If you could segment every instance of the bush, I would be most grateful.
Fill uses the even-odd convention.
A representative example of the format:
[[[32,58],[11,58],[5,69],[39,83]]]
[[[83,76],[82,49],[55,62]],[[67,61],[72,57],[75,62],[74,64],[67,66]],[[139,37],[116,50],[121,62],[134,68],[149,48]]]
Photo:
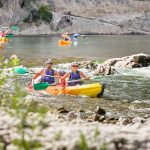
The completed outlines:
[[[40,7],[39,10],[40,19],[46,22],[50,23],[52,19],[52,14],[49,10],[48,6],[44,6],[44,5]]]
[[[38,22],[39,20],[44,21],[48,23],[50,23],[52,19],[52,14],[49,10],[48,6],[43,6],[45,5],[41,6],[40,6],[39,10],[35,10],[35,9],[30,11],[29,15],[23,20],[26,24],[27,23]]]

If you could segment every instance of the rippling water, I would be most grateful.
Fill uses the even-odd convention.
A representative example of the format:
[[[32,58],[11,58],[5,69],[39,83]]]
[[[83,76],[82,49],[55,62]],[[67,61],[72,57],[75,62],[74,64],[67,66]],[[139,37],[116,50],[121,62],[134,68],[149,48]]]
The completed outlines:
[[[32,94],[29,94],[29,97],[40,102],[45,103],[51,106],[51,108],[60,105],[64,105],[70,110],[77,110],[82,109],[88,111],[93,111],[98,104],[109,112],[110,112],[116,115],[137,116],[143,116],[146,114],[150,114],[150,67],[146,67],[144,68],[130,69],[122,70],[118,70],[119,73],[115,75],[102,77],[98,80],[89,81],[89,83],[94,82],[105,82],[106,86],[105,92],[102,98],[93,98],[69,96],[60,96],[56,97],[48,95],[40,95],[36,93]],[[59,39],[58,37],[39,37],[37,38],[33,37],[29,37],[15,38],[10,41],[6,48],[2,53],[5,53],[6,55],[17,54],[22,60],[27,61],[37,61],[38,59],[42,59],[50,57],[56,58],[69,57],[82,57],[87,58],[91,57],[95,59],[104,58],[120,57],[137,53],[145,53],[150,54],[150,36],[90,36],[85,39],[81,38],[78,41],[78,45],[72,45],[68,47],[59,47],[57,43]],[[27,81],[30,81],[31,75],[20,76],[20,77],[24,87],[27,87]],[[56,68],[61,68],[68,71],[69,64],[62,65]],[[91,76],[90,70],[83,70],[88,74]],[[36,70],[35,67],[35,66],[32,67]]]
[[[60,96],[56,97],[45,94],[43,95],[35,93],[30,95],[29,97],[33,99],[51,106],[51,108],[58,107],[59,105],[63,105],[69,109],[70,110],[80,110],[80,109],[88,111],[94,111],[95,107],[99,105],[104,108],[109,112],[112,114],[118,115],[133,116],[143,116],[150,113],[150,81],[149,83],[150,77],[150,66],[145,68],[130,69],[124,70],[120,70],[118,71],[119,73],[115,75],[109,76],[104,76],[99,79],[94,80],[90,81],[86,81],[85,84],[99,82],[103,82],[106,84],[106,88],[103,97],[99,98],[90,98],[82,96]],[[66,65],[61,65],[64,70],[68,70],[68,64]],[[90,71],[84,69],[84,70],[87,74],[91,76],[91,72],[88,72]],[[20,77],[26,79],[30,77],[31,80],[31,75],[27,76]],[[36,71],[39,69],[35,69]]]

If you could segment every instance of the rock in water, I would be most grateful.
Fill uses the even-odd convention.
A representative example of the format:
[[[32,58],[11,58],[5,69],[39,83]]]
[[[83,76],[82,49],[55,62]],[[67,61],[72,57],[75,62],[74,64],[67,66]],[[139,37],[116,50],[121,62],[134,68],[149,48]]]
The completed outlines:
[[[101,115],[105,115],[106,113],[104,109],[100,108],[100,106],[97,106],[95,110],[95,113]]]
[[[66,110],[63,106],[60,107],[56,110],[60,113],[68,113],[70,111]]]
[[[150,55],[144,54],[140,53],[142,54],[138,54],[124,57],[120,58],[115,58],[107,60],[103,63],[98,66],[94,73],[94,75],[111,75],[115,73],[117,69],[121,69],[136,68],[146,67],[150,65]]]

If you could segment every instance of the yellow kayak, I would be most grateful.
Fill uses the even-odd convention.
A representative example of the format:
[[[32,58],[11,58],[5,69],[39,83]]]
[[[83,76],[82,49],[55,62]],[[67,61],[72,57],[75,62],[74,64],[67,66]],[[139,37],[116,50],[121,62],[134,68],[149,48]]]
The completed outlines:
[[[103,83],[96,83],[92,84],[82,85],[72,86],[68,86],[63,89],[61,88],[63,87],[55,86],[48,86],[50,87],[46,88],[46,92],[49,94],[55,95],[56,96],[61,94],[68,95],[76,95],[74,96],[82,95],[94,98],[99,97],[101,97],[102,96],[104,91],[104,87],[105,87]]]
[[[66,46],[71,44],[72,42],[71,41],[59,40],[58,42],[59,46]]]

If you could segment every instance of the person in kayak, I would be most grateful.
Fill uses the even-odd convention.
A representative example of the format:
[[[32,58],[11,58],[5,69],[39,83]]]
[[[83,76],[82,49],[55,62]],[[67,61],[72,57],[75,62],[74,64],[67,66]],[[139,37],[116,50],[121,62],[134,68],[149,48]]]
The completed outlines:
[[[71,41],[70,37],[68,32],[66,32],[61,35],[65,41]]]
[[[72,39],[75,41],[77,41],[77,39],[80,35],[81,34],[75,33],[72,35]]]
[[[70,79],[69,80],[69,81],[73,81],[74,82],[68,82],[68,86],[74,86],[80,84],[80,81],[75,81],[76,80],[80,80],[82,77],[86,80],[90,80],[90,77],[86,76],[83,72],[78,70],[78,63],[75,62],[71,64],[71,71],[65,74],[60,80],[61,83],[63,84],[64,83],[66,78]]]
[[[7,41],[6,35],[9,31],[9,26],[7,30],[8,31],[0,31],[0,41],[8,42]]]
[[[6,35],[4,31],[0,31],[0,41],[6,41]]]
[[[50,84],[54,84],[55,80],[55,77],[59,77],[59,74],[56,70],[52,69],[52,64],[53,64],[51,60],[52,59],[47,59],[45,63],[46,63],[46,69],[42,69],[39,73],[36,74],[34,78],[33,78],[35,82],[33,83],[38,83],[39,80],[42,82],[46,82]],[[38,81],[36,81],[37,79]]]

